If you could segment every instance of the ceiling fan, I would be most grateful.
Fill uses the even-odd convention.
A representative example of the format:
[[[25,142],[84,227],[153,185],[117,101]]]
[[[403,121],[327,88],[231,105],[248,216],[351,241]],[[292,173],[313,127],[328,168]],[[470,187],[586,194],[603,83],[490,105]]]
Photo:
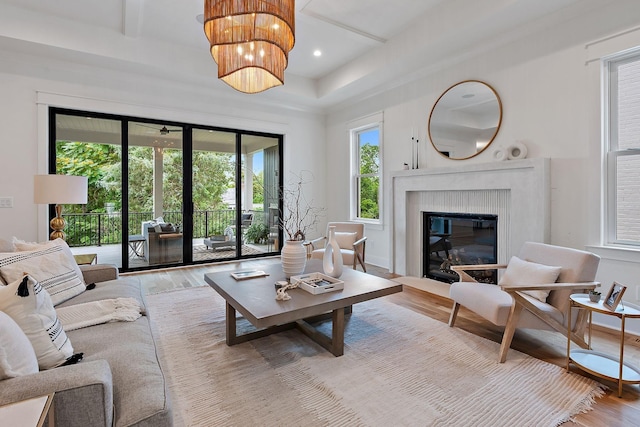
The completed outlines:
[[[135,123],[140,126],[145,127],[159,131],[161,135],[166,135],[173,132],[182,132],[182,129],[168,129],[165,125],[161,128],[159,128],[152,126],[145,125],[140,123]]]

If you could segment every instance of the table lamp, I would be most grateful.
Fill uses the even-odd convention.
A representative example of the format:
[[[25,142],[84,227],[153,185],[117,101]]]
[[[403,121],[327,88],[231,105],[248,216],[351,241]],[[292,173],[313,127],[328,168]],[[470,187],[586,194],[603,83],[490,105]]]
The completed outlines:
[[[51,240],[58,238],[66,239],[63,231],[66,223],[62,217],[62,204],[86,204],[88,197],[88,178],[82,176],[60,175],[51,174],[49,175],[38,175],[34,176],[34,203],[39,204],[55,204],[56,216],[50,222],[50,226],[54,230],[50,235]]]

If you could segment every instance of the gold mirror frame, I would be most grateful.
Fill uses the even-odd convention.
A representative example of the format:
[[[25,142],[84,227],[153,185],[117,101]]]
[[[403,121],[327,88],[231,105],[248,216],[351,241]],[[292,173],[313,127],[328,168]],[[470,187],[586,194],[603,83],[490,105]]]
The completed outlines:
[[[464,160],[477,156],[489,147],[497,135],[501,125],[502,117],[502,106],[499,94],[489,85],[479,80],[467,80],[455,84],[446,89],[435,103],[430,113],[428,127],[429,137],[432,145],[437,152],[444,157],[454,160]]]

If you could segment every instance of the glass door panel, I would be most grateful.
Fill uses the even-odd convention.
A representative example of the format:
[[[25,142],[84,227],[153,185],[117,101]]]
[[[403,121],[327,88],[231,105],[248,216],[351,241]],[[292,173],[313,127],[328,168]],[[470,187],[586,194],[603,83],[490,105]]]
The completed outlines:
[[[63,214],[66,221],[66,240],[74,254],[99,254],[98,262],[115,264],[119,267],[123,266],[121,241],[122,227],[121,204],[122,186],[120,168],[122,157],[122,138],[120,121],[81,115],[56,113],[52,115],[55,122],[55,168],[57,174],[84,176],[88,177],[88,201],[86,205],[63,205]]]
[[[179,264],[183,262],[183,236],[182,232],[183,212],[183,128],[179,126],[172,126],[161,123],[145,123],[132,121],[128,123],[128,190],[129,266],[133,268],[151,266]]]
[[[270,253],[279,251],[280,247],[279,216],[279,172],[280,168],[279,159],[279,138],[244,134],[241,137],[242,166],[241,171],[242,182],[241,190],[242,228],[245,243],[242,248],[242,255],[254,255],[262,253]]]
[[[242,240],[238,238],[235,174],[236,168],[236,133],[232,132],[203,129],[193,129],[192,134],[193,147],[192,152],[192,171],[193,233],[194,242],[193,251],[193,262],[236,258],[238,251],[238,247]]]

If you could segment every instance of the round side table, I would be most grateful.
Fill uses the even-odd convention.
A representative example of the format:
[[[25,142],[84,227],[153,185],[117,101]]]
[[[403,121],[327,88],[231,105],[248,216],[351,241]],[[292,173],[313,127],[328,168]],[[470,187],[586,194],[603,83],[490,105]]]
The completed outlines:
[[[588,294],[572,294],[570,300],[569,315],[573,306],[588,310],[588,341],[589,349],[579,349],[571,350],[571,339],[567,339],[567,361],[566,368],[569,372],[569,367],[572,362],[580,369],[597,377],[610,380],[618,383],[618,396],[622,398],[622,384],[640,384],[640,369],[624,362],[625,322],[627,318],[640,318],[640,310],[621,304],[613,311],[605,307],[602,301],[595,303],[590,301]],[[594,312],[619,318],[621,322],[620,343],[619,356],[611,355],[591,349],[592,317]],[[568,332],[570,337],[571,325],[571,314],[568,318]]]

